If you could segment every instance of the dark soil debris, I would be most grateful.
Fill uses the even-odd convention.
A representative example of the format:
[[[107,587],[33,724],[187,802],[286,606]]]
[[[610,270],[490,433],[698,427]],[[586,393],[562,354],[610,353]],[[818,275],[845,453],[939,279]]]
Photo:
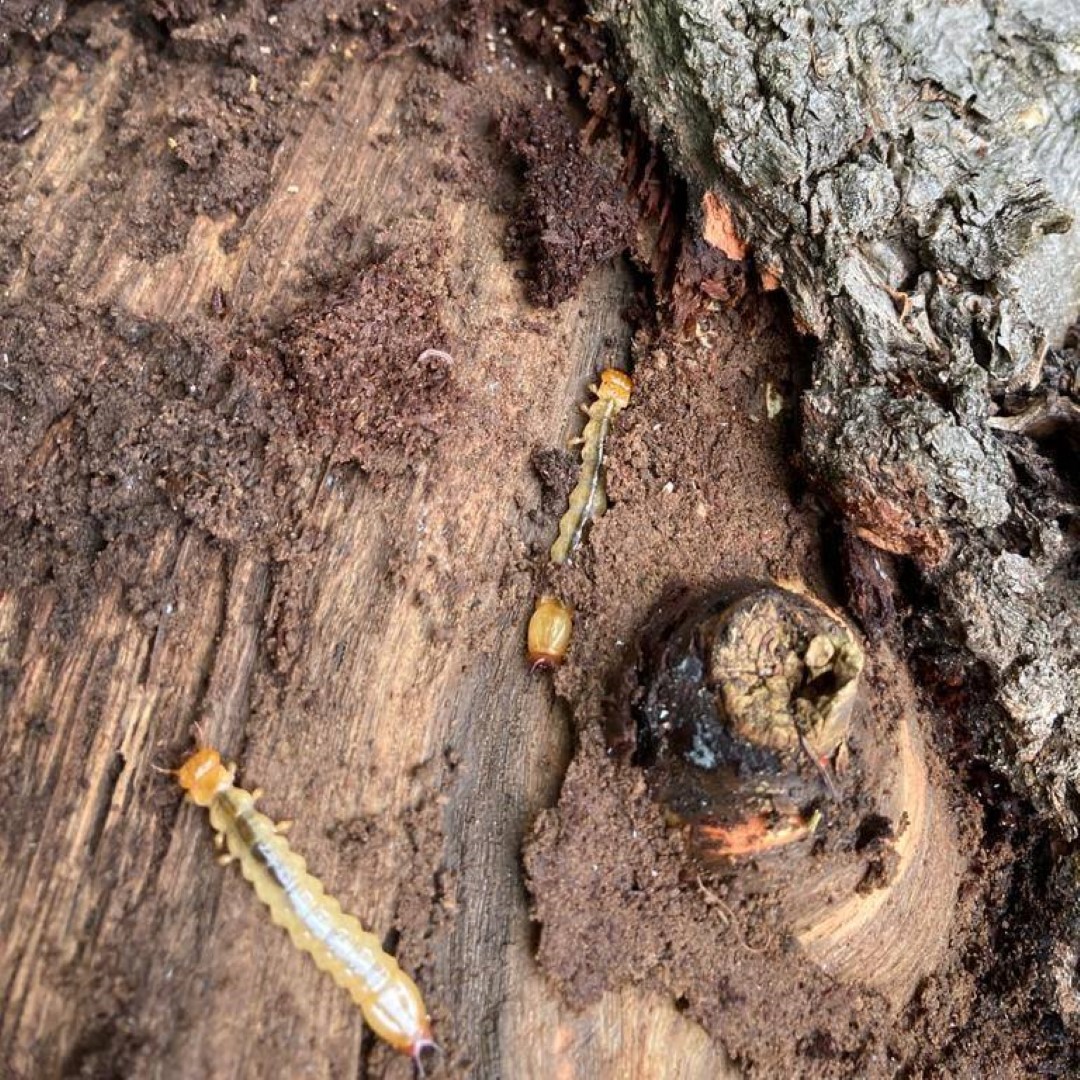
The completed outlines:
[[[0,425],[8,435],[0,454],[0,579],[8,585],[48,581],[72,587],[110,544],[145,545],[159,528],[181,519],[196,523],[221,541],[238,542],[275,533],[275,479],[292,468],[288,453],[276,457],[267,445],[289,420],[276,413],[266,386],[238,377],[223,340],[95,310],[83,311],[36,305],[30,308],[10,307],[0,316],[0,348],[4,372],[0,389]]]
[[[166,327],[109,312],[14,304],[0,314],[0,427],[6,434],[0,457],[0,582],[9,585],[49,582],[72,588],[106,549],[137,555],[160,528],[181,522],[195,524],[222,543],[248,545],[282,556],[303,507],[304,493],[324,463],[349,463],[380,476],[398,475],[434,448],[458,400],[437,307],[437,272],[432,262],[392,255],[361,270],[341,291],[301,312],[271,343],[235,350],[223,331],[208,326]]]
[[[671,293],[672,317],[675,326],[686,334],[692,332],[698,316],[710,300],[732,306],[742,300],[748,289],[749,263],[726,258],[722,253],[699,238],[693,238],[684,244],[677,259]]]
[[[541,487],[541,498],[540,517],[552,521],[558,521],[565,509],[566,492],[573,488],[576,478],[576,462],[568,451],[556,448],[539,448],[532,454],[531,463]]]
[[[368,473],[399,474],[416,456],[432,450],[460,401],[453,382],[454,346],[440,318],[440,300],[445,293],[437,260],[437,246],[428,238],[424,252],[405,252],[402,248],[364,268],[345,287],[310,309],[299,312],[267,350],[252,350],[244,361],[251,371],[272,371],[296,417],[300,434],[312,451],[327,455],[332,463],[355,463]]]
[[[571,296],[584,276],[596,265],[629,249],[634,237],[635,215],[619,182],[619,162],[606,142],[584,150],[579,133],[560,107],[535,105],[503,115],[498,130],[505,147],[523,164],[524,191],[517,214],[508,230],[507,250],[514,257],[524,257],[531,263],[530,293],[537,302],[552,307]]]

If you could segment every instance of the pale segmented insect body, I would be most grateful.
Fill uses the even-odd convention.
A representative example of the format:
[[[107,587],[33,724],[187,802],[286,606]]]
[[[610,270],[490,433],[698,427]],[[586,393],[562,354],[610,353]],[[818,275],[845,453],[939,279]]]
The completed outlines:
[[[202,748],[193,753],[175,774],[191,801],[209,809],[211,823],[231,858],[239,861],[244,877],[252,883],[259,898],[269,908],[272,921],[286,929],[295,945],[312,956],[317,966],[349,993],[374,1031],[396,1049],[410,1055],[419,1063],[424,1050],[435,1047],[428,1015],[416,984],[382,948],[377,936],[364,930],[356,918],[343,912],[337,900],[327,896],[321,883],[308,872],[303,857],[292,851],[277,825],[255,808],[256,795],[234,785],[235,766],[223,764],[217,750]]]
[[[533,614],[528,625],[527,644],[527,659],[533,670],[558,667],[565,658],[572,634],[573,617],[570,608],[555,596],[545,595],[538,600]]]
[[[585,528],[589,522],[601,516],[608,509],[604,478],[604,459],[607,438],[615,416],[629,404],[632,387],[631,377],[621,370],[609,368],[602,372],[599,386],[590,387],[597,399],[586,409],[589,419],[582,434],[581,470],[578,481],[570,496],[568,509],[560,521],[559,535],[550,551],[551,561],[563,564],[580,542]]]

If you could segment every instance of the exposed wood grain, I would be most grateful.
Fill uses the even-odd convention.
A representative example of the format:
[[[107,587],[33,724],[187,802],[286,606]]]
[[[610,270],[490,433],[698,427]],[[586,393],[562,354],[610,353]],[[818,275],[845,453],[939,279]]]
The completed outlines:
[[[529,518],[539,499],[528,456],[565,438],[589,373],[626,352],[629,278],[617,265],[592,275],[576,299],[549,313],[529,307],[502,250],[502,220],[479,200],[432,181],[422,139],[399,135],[394,108],[416,64],[406,57],[347,67],[339,96],[284,145],[275,164],[272,195],[228,253],[217,243],[231,221],[198,219],[179,253],[149,264],[95,232],[77,235],[84,163],[92,160],[128,47],[123,43],[89,75],[70,70],[28,148],[22,184],[43,202],[26,253],[62,244],[71,249],[70,276],[84,294],[146,317],[177,321],[202,311],[215,285],[229,291],[232,313],[287,308],[313,235],[350,216],[376,226],[416,216],[441,228],[469,305],[444,313],[459,338],[476,346],[454,362],[468,410],[487,419],[482,443],[453,430],[413,477],[379,488],[357,477],[314,468],[298,546],[319,537],[305,556],[284,565],[220,549],[194,528],[159,535],[152,556],[161,622],[151,631],[124,606],[118,585],[102,582],[92,611],[64,633],[50,617],[54,600],[45,592],[0,596],[0,663],[11,678],[4,704],[4,799],[32,809],[31,828],[2,836],[6,886],[0,901],[0,1056],[17,1077],[76,1075],[112,1059],[126,1076],[194,1077],[408,1075],[412,1066],[371,1045],[353,1005],[271,926],[238,874],[214,865],[208,825],[152,767],[170,764],[199,720],[209,741],[240,759],[240,782],[265,787],[268,813],[297,818],[293,842],[333,891],[379,934],[401,925],[400,953],[425,990],[451,1069],[479,1076],[716,1077],[724,1070],[719,1051],[667,1001],[626,990],[579,1014],[568,1011],[535,967],[518,853],[529,819],[554,799],[569,750],[567,719],[523,663],[522,644],[532,593],[528,543],[541,539]],[[316,89],[324,70],[313,60],[309,83]],[[433,898],[418,915],[409,897]]]

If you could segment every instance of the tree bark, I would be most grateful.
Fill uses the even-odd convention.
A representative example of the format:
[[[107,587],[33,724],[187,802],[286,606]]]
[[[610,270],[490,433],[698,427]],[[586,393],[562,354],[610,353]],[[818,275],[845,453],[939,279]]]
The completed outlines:
[[[1076,583],[1080,377],[1076,349],[1063,343],[1080,305],[1080,231],[1072,224],[1080,209],[1080,87],[1075,60],[1080,39],[1073,13],[1025,3],[790,3],[785,0],[599,0],[592,6],[620,41],[637,107],[654,135],[666,144],[701,204],[704,233],[732,220],[735,245],[750,244],[764,278],[783,285],[803,328],[819,340],[812,385],[802,400],[802,449],[808,472],[858,532],[881,549],[911,557],[938,593],[948,630],[990,674],[997,706],[975,728],[999,766],[1070,836],[1080,828],[1080,661]]]

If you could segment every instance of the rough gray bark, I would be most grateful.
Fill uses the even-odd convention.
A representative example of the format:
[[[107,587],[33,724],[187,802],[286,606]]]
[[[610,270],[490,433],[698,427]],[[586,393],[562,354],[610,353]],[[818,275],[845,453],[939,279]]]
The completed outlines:
[[[594,0],[624,52],[636,105],[698,194],[711,189],[727,206],[760,265],[781,279],[799,322],[820,340],[811,387],[803,402],[803,452],[811,474],[868,540],[911,557],[934,579],[958,635],[990,669],[1002,709],[1001,762],[1071,836],[1080,829],[1080,635],[1077,575],[1077,355],[1061,346],[1080,303],[1080,231],[1071,227],[1080,202],[1080,7],[1047,0],[910,0],[900,3],[758,0]]]

